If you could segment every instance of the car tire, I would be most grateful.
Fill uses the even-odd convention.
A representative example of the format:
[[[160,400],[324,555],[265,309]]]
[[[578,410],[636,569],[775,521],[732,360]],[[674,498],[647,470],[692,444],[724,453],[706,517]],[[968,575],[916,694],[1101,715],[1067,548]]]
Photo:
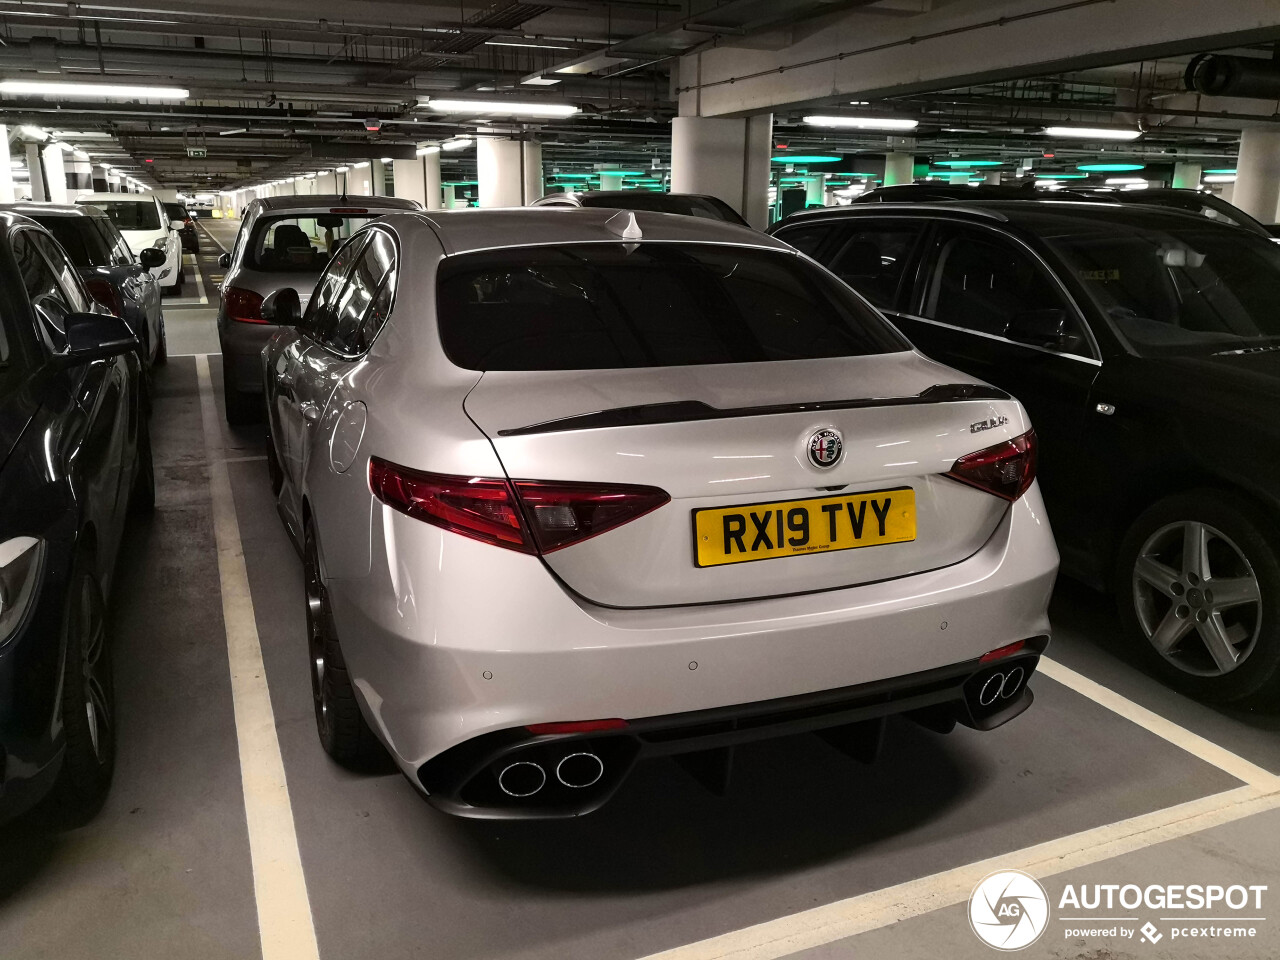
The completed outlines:
[[[1249,706],[1275,705],[1280,692],[1280,619],[1276,608],[1280,598],[1280,540],[1263,532],[1277,529],[1274,520],[1248,498],[1224,491],[1200,490],[1169,497],[1146,510],[1128,531],[1120,546],[1114,583],[1120,615],[1127,632],[1151,670],[1170,686],[1201,701]]]
[[[110,786],[115,764],[115,707],[110,646],[105,605],[97,581],[86,561],[76,560],[70,580],[63,628],[66,653],[60,700],[61,719],[65,738],[65,749],[60,773],[43,806],[67,826],[81,825],[100,810]]]
[[[304,584],[307,620],[309,664],[318,737],[325,752],[341,766],[358,770],[369,769],[385,756],[385,751],[363,716],[344,660],[320,570],[314,529],[308,521],[304,531]]]
[[[158,345],[153,359],[152,364],[156,366],[164,365],[167,361],[167,343],[166,334],[163,316],[161,316],[158,326]]]
[[[139,419],[134,478],[129,501],[129,512],[143,516],[152,513],[155,508],[155,494],[154,469],[148,422],[145,416]]]
[[[260,421],[262,412],[262,400],[257,395],[238,390],[231,382],[227,369],[227,364],[224,357],[223,381],[224,389],[225,417],[228,424],[234,426],[248,425]]]

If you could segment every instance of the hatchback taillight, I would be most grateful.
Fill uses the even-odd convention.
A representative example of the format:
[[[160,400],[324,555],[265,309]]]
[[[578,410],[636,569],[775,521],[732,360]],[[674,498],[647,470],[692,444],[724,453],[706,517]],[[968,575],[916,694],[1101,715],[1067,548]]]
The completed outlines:
[[[223,293],[223,303],[226,316],[232,321],[263,324],[269,322],[261,316],[261,309],[264,299],[261,295],[253,291],[235,287],[229,287]]]
[[[526,553],[548,553],[586,540],[637,518],[670,501],[668,493],[652,487],[490,479],[433,474],[398,466],[375,457],[370,459],[370,489],[378,499],[405,514],[474,539]]]
[[[1030,430],[1025,434],[959,458],[946,476],[1013,502],[1022,496],[1034,481],[1036,473],[1037,443],[1035,432]]]
[[[85,278],[85,286],[91,297],[118,317],[123,317],[123,304],[118,291],[112,283],[104,278]]]

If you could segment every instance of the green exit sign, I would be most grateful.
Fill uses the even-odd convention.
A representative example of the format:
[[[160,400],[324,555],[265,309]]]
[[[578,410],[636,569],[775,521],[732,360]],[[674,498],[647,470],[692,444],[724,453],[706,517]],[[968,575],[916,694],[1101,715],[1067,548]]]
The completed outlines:
[[[187,153],[188,157],[202,159],[207,157],[207,147],[187,147]]]

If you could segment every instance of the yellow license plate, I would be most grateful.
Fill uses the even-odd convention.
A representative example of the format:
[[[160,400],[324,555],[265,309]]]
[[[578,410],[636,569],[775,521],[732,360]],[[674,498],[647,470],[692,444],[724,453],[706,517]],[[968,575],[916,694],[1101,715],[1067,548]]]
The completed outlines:
[[[697,567],[702,567],[829,552],[893,543],[913,541],[916,537],[916,515],[914,489],[905,487],[871,492],[698,510],[693,512]]]

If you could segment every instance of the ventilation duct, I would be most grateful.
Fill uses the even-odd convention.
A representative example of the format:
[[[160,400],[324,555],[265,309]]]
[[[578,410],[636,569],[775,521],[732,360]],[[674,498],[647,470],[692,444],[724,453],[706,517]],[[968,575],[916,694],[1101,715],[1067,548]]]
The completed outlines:
[[[1217,54],[1200,54],[1189,63],[1185,75],[1185,85],[1188,90],[1211,96],[1224,96],[1267,99],[1280,99],[1280,61],[1257,58]]]

